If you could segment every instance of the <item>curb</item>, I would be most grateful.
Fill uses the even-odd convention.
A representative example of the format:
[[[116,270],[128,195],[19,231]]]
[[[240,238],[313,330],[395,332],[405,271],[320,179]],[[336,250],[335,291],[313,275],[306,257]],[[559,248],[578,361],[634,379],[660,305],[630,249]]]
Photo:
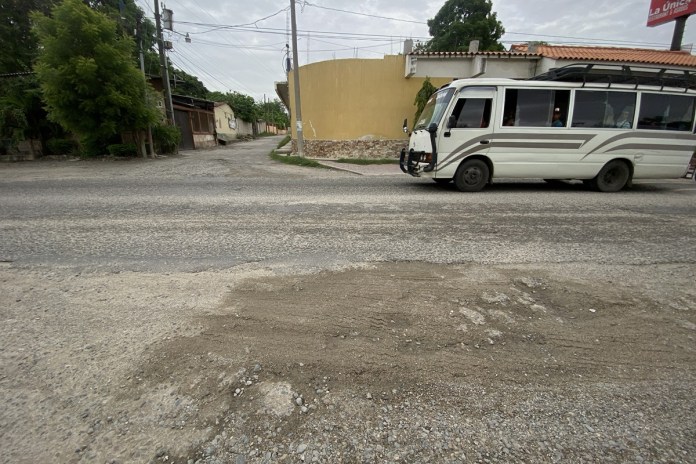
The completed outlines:
[[[352,165],[349,163],[340,163],[324,160],[314,160],[318,162],[322,165],[333,169],[363,176],[394,176],[403,174],[397,164],[373,165]]]

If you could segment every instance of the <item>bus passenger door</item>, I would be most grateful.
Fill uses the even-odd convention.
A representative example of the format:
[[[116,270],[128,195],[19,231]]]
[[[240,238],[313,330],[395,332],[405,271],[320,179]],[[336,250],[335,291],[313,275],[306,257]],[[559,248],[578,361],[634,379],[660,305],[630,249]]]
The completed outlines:
[[[437,177],[452,177],[462,159],[473,154],[487,154],[490,146],[495,108],[493,102],[497,90],[493,87],[464,87],[455,98],[451,113],[447,114],[443,122],[444,127],[439,130],[438,145],[438,164]]]

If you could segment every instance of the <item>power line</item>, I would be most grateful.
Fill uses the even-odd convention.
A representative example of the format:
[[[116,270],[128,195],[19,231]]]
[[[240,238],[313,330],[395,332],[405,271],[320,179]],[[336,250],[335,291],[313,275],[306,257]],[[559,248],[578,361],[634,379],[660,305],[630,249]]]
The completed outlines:
[[[403,22],[416,24],[427,25],[427,22],[417,21],[377,15],[370,14],[357,12],[318,5],[305,1],[304,5],[326,10],[334,11],[344,13],[360,16],[393,21]]]
[[[395,35],[379,34],[351,33],[345,33],[333,31],[307,30],[298,29],[298,36],[306,36],[311,33],[312,38],[318,37],[327,38],[344,38],[354,40],[374,40],[375,38],[384,39],[392,39]],[[230,25],[223,25],[224,28],[240,32],[250,32],[271,34],[280,35],[285,35],[285,30],[277,28],[255,28],[241,27]],[[210,24],[205,23],[189,22],[181,21],[177,24],[182,24],[196,26],[210,26]],[[415,39],[429,39],[429,37],[408,36]]]
[[[245,49],[241,49],[243,52],[254,59],[263,67],[268,71],[272,73],[274,72],[264,63],[254,55]],[[261,19],[254,21],[243,26],[238,27],[243,27],[251,25],[258,27],[256,23],[272,17],[277,15],[286,10],[282,9],[278,11]],[[214,20],[215,19],[208,11],[203,9],[197,2],[196,5],[199,9],[210,17]],[[229,41],[226,42],[232,45]]]
[[[288,10],[288,7],[280,10],[272,14],[249,23],[242,24],[231,26],[217,26],[207,31],[197,32],[195,33],[199,34],[213,32],[221,29],[227,27],[237,27],[256,26],[260,22],[273,17]],[[199,8],[200,10],[200,5]],[[209,13],[208,14],[210,17]]]
[[[533,37],[568,39],[569,40],[559,40],[553,42],[559,44],[607,44],[640,46],[663,47],[667,44],[661,43],[643,42],[623,40],[600,39],[553,35],[513,32],[509,34],[522,35]],[[321,38],[360,41],[374,41],[380,39],[393,39],[393,35],[356,33],[349,33],[332,31],[310,30],[304,30],[298,29],[298,36],[303,37],[308,37],[310,33],[313,39]],[[250,28],[231,26],[221,26],[222,28],[237,32],[252,32],[260,34],[284,35],[284,30],[276,28]],[[180,24],[199,26],[208,26],[208,24],[191,22],[180,22]],[[408,36],[411,38],[422,41],[430,40],[431,37]],[[524,40],[500,40],[504,43],[518,43]]]
[[[657,48],[666,48],[668,43],[646,42],[638,41],[582,37],[512,31],[506,31],[505,36],[512,35],[553,39],[564,39],[553,41],[558,44],[607,44],[633,46],[643,46]],[[237,30],[241,32],[253,32],[269,34],[280,34],[283,29],[267,28],[259,28],[257,24],[262,21],[269,19],[288,10],[286,7],[262,18],[248,23],[233,25],[229,25],[210,23],[199,23],[182,21],[178,23],[213,28],[207,31],[188,31],[193,34],[200,34],[228,29]],[[312,38],[331,38],[338,39],[344,37],[348,40],[370,40],[364,37],[385,37],[385,35],[349,33],[308,30],[298,30],[298,35],[305,38],[308,34],[312,34]],[[305,1],[303,5],[325,10],[360,16],[425,25],[427,22],[408,20],[387,16],[375,15],[319,5]],[[525,39],[517,40],[507,39],[500,42],[505,43],[517,43]],[[431,37],[422,37],[412,36],[413,39],[424,41],[430,40]],[[197,7],[214,19],[210,14],[197,5]],[[316,34],[331,34],[323,36]],[[253,25],[255,28],[246,28]],[[149,4],[145,3],[148,7],[151,11]]]
[[[630,44],[652,46],[665,46],[668,44],[660,43],[656,43],[633,41],[598,39],[583,37],[578,37],[557,35],[541,34],[521,32],[506,31],[505,35],[523,35],[533,37],[540,37],[575,40],[586,42],[590,41],[606,43]],[[370,14],[318,5],[308,2],[304,2],[305,5],[321,9],[333,11],[360,16],[396,21],[427,25],[427,22],[407,20],[391,17]],[[514,42],[512,41],[504,41],[507,42]]]
[[[194,70],[194,74],[204,75],[220,84],[225,90],[230,88],[229,84],[223,82],[219,79],[207,71],[206,69],[202,68],[195,64],[195,58],[191,57],[187,53],[180,49],[177,56],[188,63]],[[238,87],[245,89],[248,93],[253,93],[251,90],[239,81],[231,77],[224,77],[237,84]]]

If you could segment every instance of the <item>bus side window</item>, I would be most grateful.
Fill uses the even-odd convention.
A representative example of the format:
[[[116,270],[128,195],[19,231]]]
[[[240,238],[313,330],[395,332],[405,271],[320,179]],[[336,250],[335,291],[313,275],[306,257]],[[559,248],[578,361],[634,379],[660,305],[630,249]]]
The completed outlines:
[[[485,128],[489,126],[490,122],[492,103],[492,99],[474,98],[460,98],[456,104],[452,114],[452,119],[457,122],[451,127],[452,129],[463,128]]]
[[[638,125],[639,129],[665,130],[682,131],[690,131],[693,124],[694,116],[694,97],[689,96],[642,93]]]
[[[572,127],[595,128],[630,128],[630,122],[621,119],[623,109],[635,107],[636,97],[636,93],[631,91],[577,90],[575,93],[575,104],[572,122]],[[632,115],[630,121],[632,121]]]
[[[561,127],[566,125],[566,119],[570,98],[570,91],[563,89],[556,90],[546,89],[506,89],[503,110],[502,126],[534,127],[550,127],[559,119],[553,120],[554,109],[558,108],[562,116]],[[556,122],[556,126],[560,123]]]

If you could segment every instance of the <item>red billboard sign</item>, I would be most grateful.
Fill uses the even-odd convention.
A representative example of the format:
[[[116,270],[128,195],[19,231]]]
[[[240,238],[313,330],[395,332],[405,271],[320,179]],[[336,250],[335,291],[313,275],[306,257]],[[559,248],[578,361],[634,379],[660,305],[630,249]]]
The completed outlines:
[[[673,20],[680,16],[689,15],[696,12],[696,0],[651,0],[651,4],[647,24],[648,27],[660,25]]]

